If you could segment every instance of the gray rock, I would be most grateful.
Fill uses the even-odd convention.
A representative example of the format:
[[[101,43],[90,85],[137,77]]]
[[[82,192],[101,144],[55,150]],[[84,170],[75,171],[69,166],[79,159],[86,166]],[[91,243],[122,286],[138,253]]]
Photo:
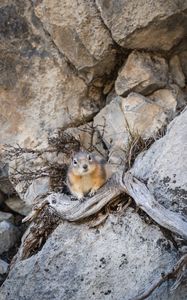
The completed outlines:
[[[6,198],[6,197],[0,190],[0,205],[3,203]]]
[[[136,160],[133,168],[134,172],[134,175],[147,182],[148,187],[153,193],[158,201],[166,207],[174,211],[180,212],[187,219],[187,144],[187,109],[173,120],[168,127],[166,135],[154,143],[149,150],[139,156]]]
[[[12,184],[9,179],[8,176],[9,172],[9,168],[7,163],[1,162],[0,161],[0,203],[4,201],[4,197],[2,193],[1,192],[2,192],[6,195],[10,195],[14,193],[15,191]]]
[[[9,264],[4,261],[0,259],[0,275],[4,275],[8,272]]]
[[[49,177],[42,177],[35,180],[33,180],[31,185],[29,186],[24,195],[24,197],[23,199],[26,205],[26,206],[30,207],[28,206],[32,207],[33,204],[35,199],[39,196],[48,192],[49,192],[50,188]]]
[[[20,234],[20,233],[16,226],[7,221],[3,221],[1,222],[0,223],[0,254],[1,254],[6,251],[7,251],[19,240]]]
[[[126,96],[129,92],[133,91],[145,95],[147,95],[160,88],[162,88],[167,84],[168,78],[168,65],[165,59],[161,57],[149,53],[145,53],[137,51],[133,51],[128,57],[128,58],[121,70],[120,70],[117,78],[115,84],[115,89],[117,94],[122,96]]]
[[[5,212],[0,211],[0,222],[5,221],[13,221],[14,219],[14,217],[11,213]]]
[[[104,0],[97,0],[96,2],[101,14],[102,19],[111,32],[113,38],[117,43],[125,48],[136,49],[163,50],[168,51],[175,45],[176,45],[182,40],[186,33],[187,23],[187,18],[185,12],[187,8],[187,2],[185,1],[179,3],[178,0],[158,0],[156,1],[152,0],[138,1],[134,0],[130,1],[124,0],[112,0],[108,1]]]
[[[10,272],[8,277],[0,289],[0,300],[26,299],[57,300],[62,299],[83,300],[92,299],[90,300],[109,299],[128,300],[139,293],[142,289],[149,286],[156,278],[160,277],[161,272],[170,270],[178,257],[172,245],[155,225],[148,225],[135,213],[133,213],[131,209],[122,217],[111,215],[103,226],[98,229],[90,229],[85,225],[80,225],[68,223],[64,223],[58,226],[41,250],[35,255],[25,260],[17,262],[13,269]],[[171,300],[186,299],[187,291],[179,289],[175,291],[172,295],[168,293],[168,289],[167,285],[163,285],[163,287],[155,292],[149,299]]]
[[[18,197],[14,196],[16,197],[11,196],[13,197],[8,198],[5,202],[8,207],[12,210],[24,216],[28,215],[29,211],[30,212],[32,208],[31,204],[30,206]]]

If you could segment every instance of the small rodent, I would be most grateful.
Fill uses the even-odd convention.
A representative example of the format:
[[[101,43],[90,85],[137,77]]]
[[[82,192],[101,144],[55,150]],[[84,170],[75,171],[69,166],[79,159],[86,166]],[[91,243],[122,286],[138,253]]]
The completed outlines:
[[[84,151],[80,151],[73,156],[72,161],[69,167],[67,175],[67,185],[72,195],[78,198],[78,199],[82,199],[86,194],[93,195],[107,180],[107,173],[106,162],[102,159],[98,157],[94,154]]]

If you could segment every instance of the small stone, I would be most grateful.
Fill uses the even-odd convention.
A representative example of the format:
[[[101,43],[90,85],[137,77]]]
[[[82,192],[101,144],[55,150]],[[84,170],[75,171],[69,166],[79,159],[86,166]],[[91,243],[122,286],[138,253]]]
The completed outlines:
[[[29,206],[22,200],[18,197],[10,197],[12,198],[8,198],[5,202],[6,205],[12,210],[24,216],[28,215],[28,214],[31,210],[31,206]]]
[[[166,112],[173,117],[175,114],[177,106],[177,96],[174,90],[170,89],[162,89],[155,91],[153,94],[149,95],[149,99],[153,100],[154,102],[155,103],[161,106],[164,110]]]
[[[170,60],[169,65],[170,67],[170,71],[172,76],[173,82],[177,84],[179,87],[183,88],[185,85],[185,77],[183,72],[182,69],[181,63],[178,55],[174,55]]]
[[[9,264],[4,261],[0,259],[0,275],[5,275],[8,271]]]
[[[187,50],[185,51],[184,51],[180,53],[179,54],[180,61],[183,73],[184,73],[186,80],[187,82]]]
[[[18,240],[20,236],[20,233],[16,226],[7,221],[3,221],[1,222],[0,223],[0,254],[2,254],[4,252],[9,250]]]
[[[128,57],[128,58],[118,75],[117,79],[115,83],[115,89],[117,94],[121,96],[126,96],[129,92],[133,91],[145,95],[149,94],[160,88],[164,88],[167,83],[168,79],[168,65],[165,59],[161,57],[147,53],[137,51],[133,51]]]
[[[4,194],[4,192],[3,194],[0,190],[0,205],[4,202],[6,198]]]
[[[12,222],[14,220],[14,216],[10,213],[0,211],[0,222],[4,221],[8,221]]]
[[[127,98],[122,98],[122,109],[125,117],[128,124],[129,129],[131,133],[136,134],[138,133],[141,137],[145,138],[149,138],[155,135],[162,126],[166,124],[166,114],[161,106],[157,104],[145,97],[139,94],[135,93],[131,93]]]

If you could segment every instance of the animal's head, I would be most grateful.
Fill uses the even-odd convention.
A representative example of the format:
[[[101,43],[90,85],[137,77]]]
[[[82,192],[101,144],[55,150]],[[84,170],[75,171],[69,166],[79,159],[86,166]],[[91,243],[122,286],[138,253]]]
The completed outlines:
[[[85,151],[81,151],[75,154],[74,155],[72,159],[71,166],[72,166],[74,170],[74,174],[78,176],[82,176],[87,175],[93,172],[96,167],[94,155],[91,153]]]

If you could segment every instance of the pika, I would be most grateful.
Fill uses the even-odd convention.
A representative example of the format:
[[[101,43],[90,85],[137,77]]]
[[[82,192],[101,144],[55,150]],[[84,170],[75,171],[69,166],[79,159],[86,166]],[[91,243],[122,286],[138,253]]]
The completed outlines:
[[[78,199],[82,199],[85,195],[89,193],[89,195],[94,195],[97,190],[108,180],[106,163],[103,159],[99,158],[94,154],[85,151],[81,151],[76,153],[73,158],[68,170],[67,177],[67,185],[72,195],[78,198]]]

